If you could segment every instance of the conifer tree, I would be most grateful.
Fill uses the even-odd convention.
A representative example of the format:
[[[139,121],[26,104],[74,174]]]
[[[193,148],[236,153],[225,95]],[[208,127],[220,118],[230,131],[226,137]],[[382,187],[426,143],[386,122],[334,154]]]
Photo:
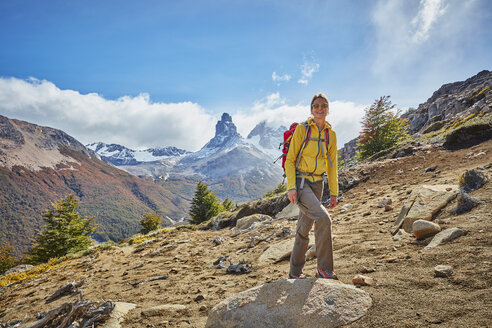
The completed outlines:
[[[217,215],[221,209],[221,205],[214,193],[209,190],[207,185],[201,181],[198,181],[195,193],[191,203],[189,214],[191,218],[191,223],[196,224],[206,221]]]
[[[399,112],[393,112],[395,105],[389,100],[390,96],[384,96],[374,102],[370,107],[365,110],[365,115],[362,121],[363,128],[356,148],[358,152],[358,157],[362,160],[380,151],[394,146],[403,140],[409,137],[407,131],[407,121],[399,117]]]
[[[140,233],[145,234],[146,234],[152,231],[162,228],[161,221],[162,223],[162,219],[160,215],[156,213],[145,213],[143,218],[139,221],[143,228],[141,229]]]
[[[81,217],[76,210],[78,206],[78,201],[73,194],[72,194],[56,203],[52,203],[53,209],[48,209],[42,216],[46,224],[40,232],[34,238],[35,242],[27,258],[28,262],[35,264],[47,262],[51,258],[61,257],[67,254],[87,249],[92,243],[91,234],[95,231],[94,217]]]
[[[14,257],[14,249],[9,243],[5,242],[0,245],[0,274],[2,274],[19,263],[18,259]]]
[[[226,197],[223,201],[221,205],[222,206],[222,210],[227,211],[229,211],[233,209],[234,207],[234,205],[232,201],[229,197]]]

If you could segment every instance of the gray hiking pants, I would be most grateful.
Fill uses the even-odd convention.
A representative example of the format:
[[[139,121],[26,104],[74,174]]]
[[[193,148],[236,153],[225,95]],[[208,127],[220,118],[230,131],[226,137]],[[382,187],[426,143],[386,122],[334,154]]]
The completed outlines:
[[[327,210],[321,203],[321,197],[323,193],[323,181],[312,183],[305,179],[303,189],[297,189],[298,197],[297,205],[298,204],[300,211],[297,225],[294,245],[290,260],[290,276],[297,276],[302,273],[305,262],[305,254],[308,248],[309,242],[309,233],[314,223],[315,242],[318,267],[327,272],[333,271],[333,252],[331,226],[331,220]],[[301,181],[297,179],[297,186],[299,186]]]

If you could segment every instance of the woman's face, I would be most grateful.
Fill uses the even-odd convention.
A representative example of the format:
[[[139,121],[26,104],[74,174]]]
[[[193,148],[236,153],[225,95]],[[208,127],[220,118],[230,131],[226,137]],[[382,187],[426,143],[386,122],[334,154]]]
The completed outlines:
[[[315,119],[325,119],[328,113],[329,106],[327,100],[323,98],[319,98],[315,99],[311,107],[311,113]]]

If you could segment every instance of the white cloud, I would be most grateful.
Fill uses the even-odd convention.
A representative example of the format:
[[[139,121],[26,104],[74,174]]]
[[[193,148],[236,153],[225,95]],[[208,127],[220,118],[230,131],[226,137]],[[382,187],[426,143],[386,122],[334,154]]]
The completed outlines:
[[[412,37],[412,40],[417,43],[425,41],[429,38],[429,33],[432,26],[446,11],[446,7],[444,5],[444,0],[421,0],[420,7],[418,12],[414,19],[411,21],[411,25],[416,28],[416,30]]]
[[[384,76],[392,76],[397,79],[401,78],[402,74],[435,76],[440,73],[445,73],[459,62],[469,40],[470,36],[474,36],[477,25],[484,18],[478,18],[480,7],[486,5],[485,0],[422,0],[418,3],[399,0],[380,0],[372,11],[372,20],[374,27],[374,36],[373,45],[375,50],[372,69],[374,73]]]
[[[304,61],[302,65],[300,65],[301,71],[301,77],[298,81],[298,83],[307,85],[315,72],[319,71],[320,64],[316,63],[314,58],[312,57],[307,58],[309,57],[304,56]]]
[[[281,75],[276,75],[278,74],[274,71],[272,74],[272,80],[278,84],[280,84],[280,82],[288,82],[291,78],[291,76],[287,74]]]
[[[310,116],[309,103],[302,103],[289,105],[286,100],[281,97],[279,93],[274,93],[255,103],[252,108],[251,112],[238,112],[233,115],[233,121],[236,125],[240,134],[246,137],[253,128],[260,122],[265,121],[271,126],[275,128],[282,126],[288,127],[292,122],[302,122]],[[352,102],[340,101],[330,101],[330,113],[326,118],[332,125],[337,134],[338,144],[338,148],[341,148],[345,143],[358,136],[361,128],[360,122],[364,114],[365,105],[358,105]]]
[[[213,136],[215,131],[214,127],[217,119],[206,113],[200,105],[191,102],[171,103],[152,103],[148,94],[141,94],[135,97],[125,96],[115,100],[108,100],[96,93],[84,94],[70,90],[62,90],[49,81],[33,79],[25,80],[13,78],[0,78],[0,114],[11,118],[15,118],[60,129],[71,135],[83,143],[98,141],[121,144],[133,148],[144,148],[158,146],[174,146],[192,151],[197,150],[201,147]]]

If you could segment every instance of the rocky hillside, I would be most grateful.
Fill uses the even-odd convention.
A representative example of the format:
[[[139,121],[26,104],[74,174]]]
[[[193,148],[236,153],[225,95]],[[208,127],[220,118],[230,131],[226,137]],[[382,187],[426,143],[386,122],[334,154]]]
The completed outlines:
[[[70,302],[78,303],[79,297],[100,304],[102,299],[117,302],[118,311],[128,312],[121,319],[121,327],[221,327],[244,326],[266,327],[272,315],[287,327],[304,304],[310,308],[308,324],[323,322],[324,326],[343,324],[348,327],[492,327],[490,314],[492,310],[492,222],[489,217],[492,212],[492,140],[470,148],[452,151],[431,144],[416,146],[412,154],[405,157],[381,159],[339,173],[346,179],[340,204],[330,212],[333,224],[335,269],[340,279],[339,283],[314,278],[317,261],[309,251],[304,273],[310,278],[305,281],[285,281],[289,268],[288,260],[295,231],[295,209],[279,211],[285,206],[285,197],[251,203],[203,225],[223,229],[194,231],[185,227],[162,231],[144,238],[134,237],[131,244],[105,245],[62,261],[47,272],[36,275],[32,269],[27,278],[0,289],[0,321],[26,327],[40,319],[49,317],[48,312]],[[459,177],[467,170],[487,179],[487,183],[472,183],[467,195],[478,201],[477,206],[465,213],[457,214],[455,209],[465,203],[466,196],[457,196]],[[50,297],[73,280],[77,286],[67,287],[55,297]],[[430,224],[414,223],[418,217]],[[467,188],[469,180],[463,178],[463,189]],[[256,318],[265,318],[263,325],[257,323]],[[0,284],[9,284],[5,276]]]
[[[442,85],[425,103],[419,105],[417,109],[410,109],[400,117],[408,119],[409,131],[413,136],[413,140],[426,142],[443,143],[448,149],[456,149],[465,148],[490,139],[492,135],[492,71],[484,70],[464,81],[456,82]],[[339,152],[341,159],[348,162],[354,158],[355,154],[354,148],[357,144],[357,137],[346,144]]]
[[[163,187],[146,180],[140,179],[99,160],[96,155],[72,137],[62,131],[0,116],[0,242],[6,241],[15,247],[18,255],[26,250],[34,233],[42,224],[41,214],[50,207],[51,202],[55,202],[71,193],[75,193],[80,202],[80,211],[82,215],[95,216],[98,226],[95,237],[99,240],[117,240],[135,233],[141,228],[138,221],[145,212],[157,212],[163,216],[169,216],[174,219],[178,219],[186,215],[189,199],[172,190],[173,185]]]

